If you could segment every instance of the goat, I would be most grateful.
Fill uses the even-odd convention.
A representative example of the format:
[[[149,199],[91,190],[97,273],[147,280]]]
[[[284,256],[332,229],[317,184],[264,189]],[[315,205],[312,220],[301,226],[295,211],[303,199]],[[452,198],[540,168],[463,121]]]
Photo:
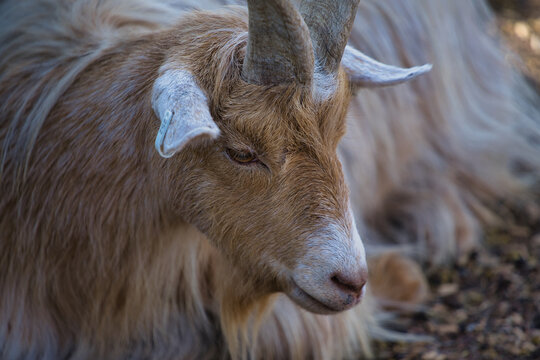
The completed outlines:
[[[482,2],[366,1],[359,6],[359,18],[351,29],[358,1],[328,2],[305,1],[296,8],[286,1],[248,1],[249,11],[235,7],[212,12],[186,11],[192,4],[214,7],[222,2],[66,1],[38,1],[9,1],[0,5],[0,91],[2,162],[0,212],[0,321],[0,355],[5,358],[343,358],[362,352],[369,356],[369,337],[378,330],[373,301],[365,292],[366,270],[364,247],[355,225],[373,241],[415,244],[414,250],[425,256],[434,248],[439,262],[475,243],[483,201],[497,196],[512,196],[538,174],[538,109],[529,104],[537,98],[503,61],[498,43],[483,29],[490,15]],[[411,65],[432,61],[440,70],[399,88],[353,92],[360,88],[398,83],[429,71],[429,66],[404,69],[382,65],[345,44],[352,29],[351,43],[386,61]],[[517,161],[531,172],[516,174],[509,172],[507,160]],[[430,15],[447,12],[445,26],[437,30]],[[484,144],[469,144],[479,126],[487,133]],[[444,42],[446,31],[455,31],[465,43]],[[452,50],[460,57],[449,66],[445,57]],[[463,25],[454,14],[470,14]],[[347,120],[348,133],[337,147]],[[410,222],[390,228],[401,218]],[[469,59],[482,59],[485,69]],[[480,44],[468,43],[465,34]]]

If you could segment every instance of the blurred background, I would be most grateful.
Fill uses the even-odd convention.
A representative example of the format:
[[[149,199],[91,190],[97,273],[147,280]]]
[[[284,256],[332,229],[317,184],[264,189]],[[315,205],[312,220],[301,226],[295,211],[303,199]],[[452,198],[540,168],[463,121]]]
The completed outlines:
[[[498,14],[499,20],[499,25],[511,48],[521,56],[521,63],[518,65],[527,76],[536,84],[537,88],[540,83],[540,0],[490,0],[490,3]]]
[[[529,205],[518,212],[504,214],[511,224],[506,229],[492,229],[486,233],[484,241],[487,247],[460,259],[453,267],[433,267],[427,271],[431,294],[431,299],[426,307],[412,314],[396,314],[398,321],[393,325],[397,331],[432,336],[433,342],[408,343],[404,342],[387,343],[381,342],[376,344],[378,359],[411,359],[434,360],[459,359],[540,359],[540,205],[537,201],[536,205]],[[536,89],[540,92],[540,0],[488,0],[497,14],[498,26],[507,44],[518,55],[513,61]]]

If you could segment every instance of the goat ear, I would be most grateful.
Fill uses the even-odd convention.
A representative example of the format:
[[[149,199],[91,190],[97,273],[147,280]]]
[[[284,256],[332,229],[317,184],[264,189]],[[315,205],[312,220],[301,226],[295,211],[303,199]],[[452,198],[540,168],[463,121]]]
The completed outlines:
[[[387,65],[379,62],[369,57],[351,46],[346,46],[341,63],[352,84],[357,87],[378,87],[399,84],[413,79],[420,75],[427,73],[432,69],[432,64],[426,64],[422,66],[408,68],[403,68]]]
[[[210,115],[207,97],[196,83],[195,79],[191,73],[182,69],[170,69],[163,72],[154,83],[152,99],[152,105],[156,114],[161,121],[161,125],[156,137],[155,146],[160,155],[164,158],[168,158],[183,149],[186,145],[206,139],[216,139],[221,132]]]

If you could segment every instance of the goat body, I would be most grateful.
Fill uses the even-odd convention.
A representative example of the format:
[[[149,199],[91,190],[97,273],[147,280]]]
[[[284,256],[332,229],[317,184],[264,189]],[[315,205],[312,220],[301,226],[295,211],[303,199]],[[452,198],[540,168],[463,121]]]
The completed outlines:
[[[7,1],[0,5],[0,143],[3,147],[0,192],[0,358],[209,358],[245,357],[262,358],[341,358],[369,352],[369,338],[381,330],[373,316],[375,305],[369,296],[353,309],[327,316],[308,312],[277,291],[295,291],[281,279],[289,259],[337,258],[341,247],[327,247],[327,240],[339,233],[352,242],[342,245],[357,252],[355,220],[367,241],[368,250],[377,251],[376,243],[405,245],[424,260],[443,261],[475,245],[490,200],[527,194],[526,189],[537,180],[540,167],[540,135],[538,98],[506,62],[505,49],[488,31],[493,17],[483,1],[366,0],[360,4],[350,43],[387,63],[410,65],[432,62],[436,66],[430,75],[395,88],[359,91],[353,98],[344,70],[337,73],[338,89],[326,100],[309,99],[295,86],[260,86],[244,83],[241,74],[248,33],[247,12],[239,6],[211,12],[189,10],[193,7],[218,8],[226,1],[54,1]],[[152,108],[156,85],[174,64],[188,64],[186,71],[194,75],[210,114],[235,149],[269,143],[265,148],[247,149],[268,156],[264,163],[283,164],[287,178],[295,177],[295,187],[284,181],[275,184],[260,173],[282,174],[272,166],[231,169],[227,159],[211,155],[220,144],[217,132],[189,145],[170,159],[160,157],[152,145],[161,124]],[[310,239],[322,236],[312,257],[300,242],[285,246],[271,239]],[[347,119],[348,132],[338,146],[343,172],[334,154],[345,125],[324,118]],[[356,219],[348,219],[347,189],[340,179],[347,182]],[[271,158],[285,147],[293,156]],[[320,218],[327,222],[326,234],[320,235]],[[324,103],[310,113],[310,101]],[[254,138],[238,139],[238,129]],[[283,127],[283,118],[296,119]],[[284,259],[284,264],[274,265],[275,258]]]

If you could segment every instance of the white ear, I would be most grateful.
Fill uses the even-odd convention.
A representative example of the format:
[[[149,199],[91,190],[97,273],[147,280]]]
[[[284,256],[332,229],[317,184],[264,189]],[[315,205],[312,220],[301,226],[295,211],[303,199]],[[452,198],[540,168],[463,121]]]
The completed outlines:
[[[153,85],[152,106],[156,114],[161,121],[161,125],[156,137],[155,146],[161,157],[168,158],[182,149],[189,143],[203,139],[216,139],[219,135],[220,131],[210,115],[207,98],[196,82],[192,74],[184,69],[169,69],[162,72]]]
[[[432,69],[432,65],[428,64],[421,66],[409,68],[401,68],[384,64],[377,61],[369,57],[361,52],[350,46],[346,46],[341,63],[351,82],[353,84],[359,87],[378,87],[399,84],[415,78],[420,75],[427,73]]]

